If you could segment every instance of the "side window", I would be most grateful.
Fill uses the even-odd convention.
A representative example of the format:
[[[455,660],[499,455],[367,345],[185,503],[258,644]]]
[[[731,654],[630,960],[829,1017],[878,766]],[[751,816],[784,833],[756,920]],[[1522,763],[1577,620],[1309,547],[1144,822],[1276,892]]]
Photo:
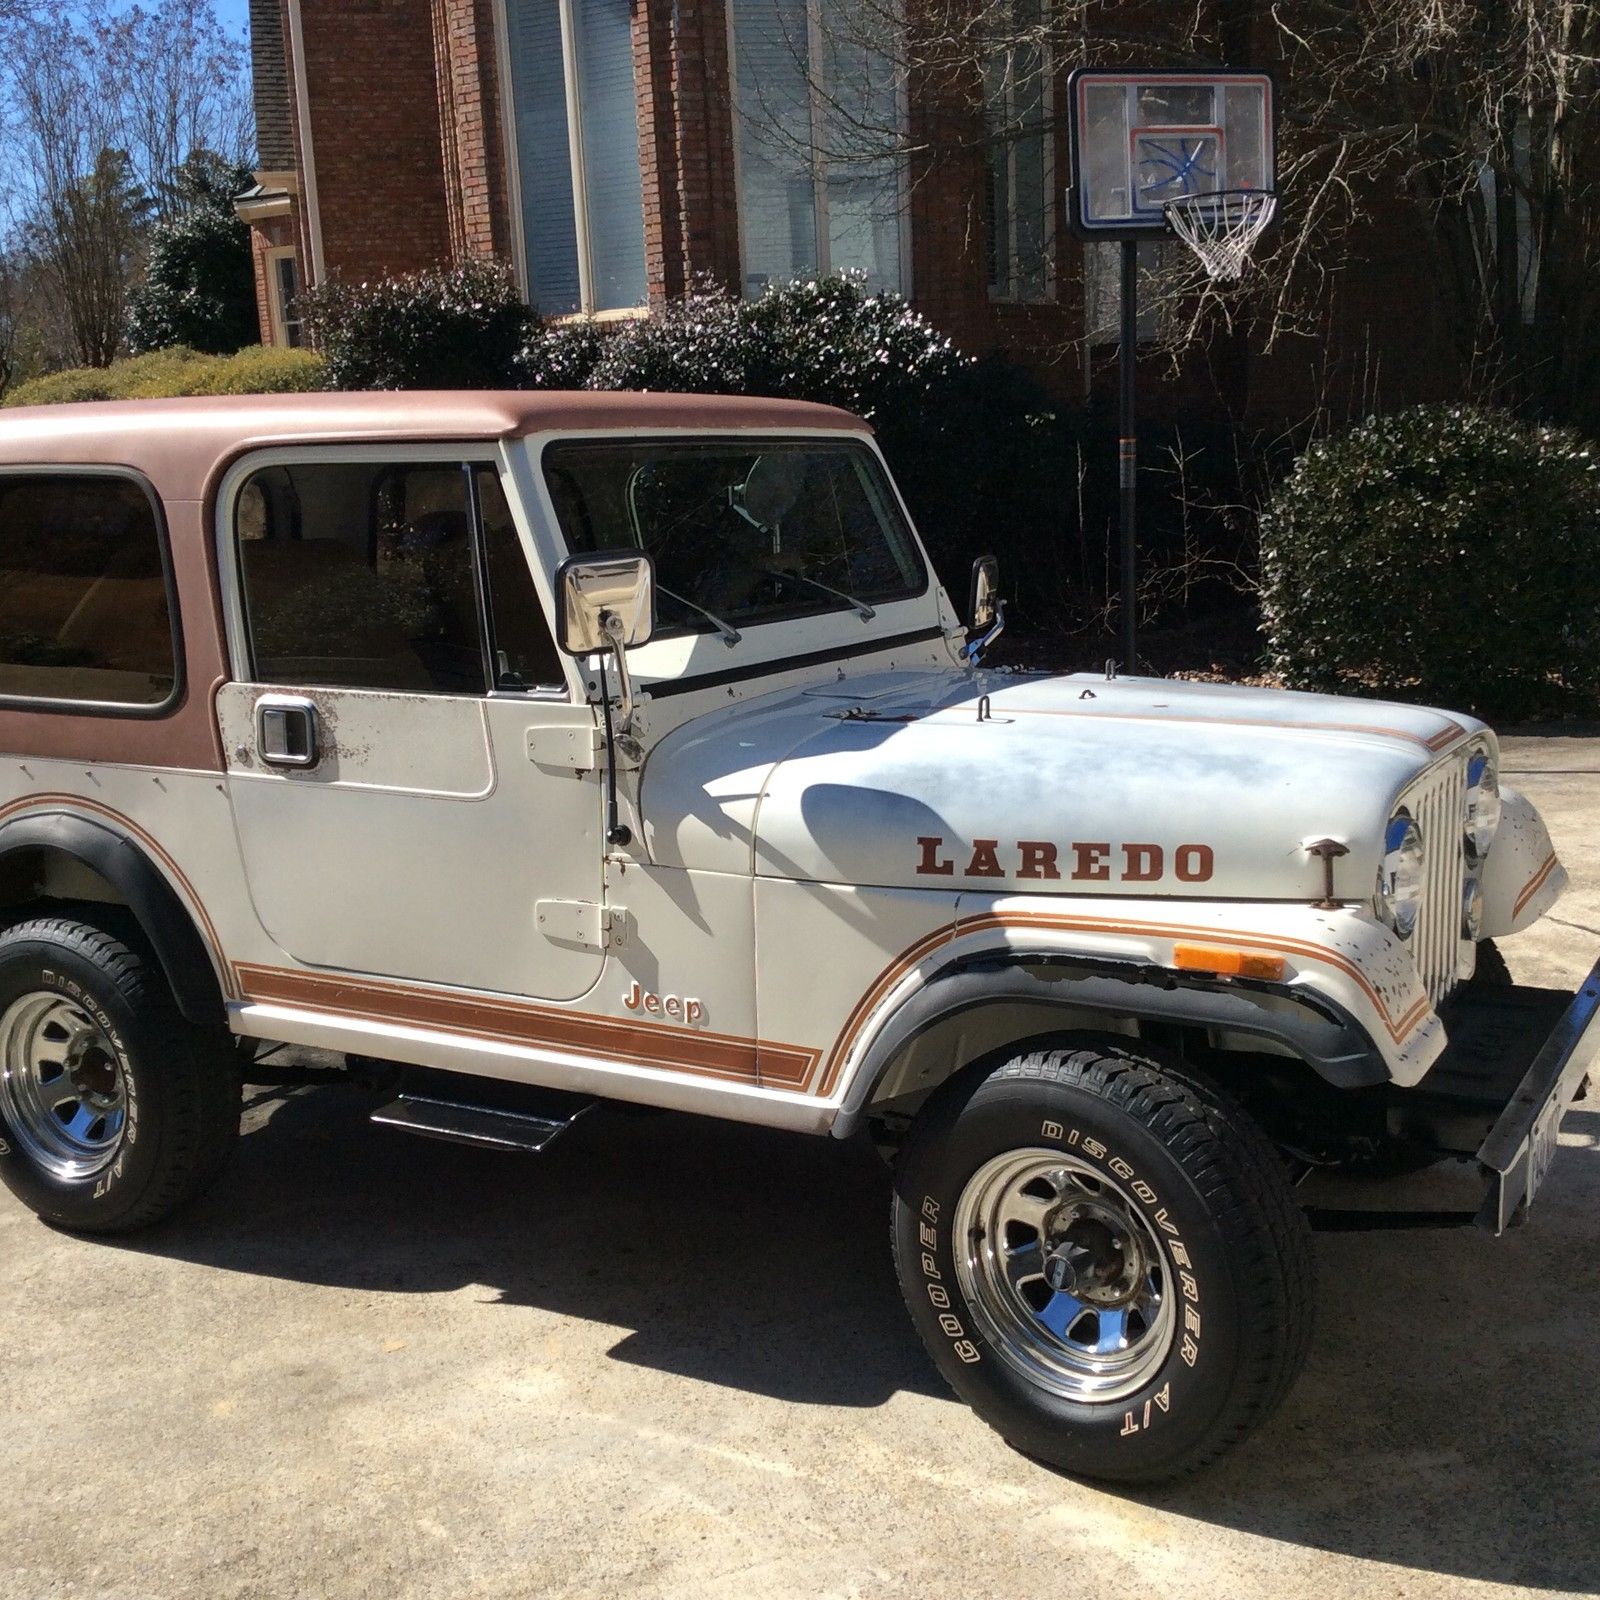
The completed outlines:
[[[149,709],[170,702],[177,688],[172,607],[163,554],[163,535],[152,500],[140,483],[108,475],[43,473],[0,477],[0,695]]]
[[[235,532],[254,681],[276,685],[469,695],[487,692],[487,649],[494,649],[496,688],[562,681],[549,634],[494,470],[455,462],[310,463],[264,467],[245,482],[236,501]],[[484,561],[481,575],[468,473],[475,477],[484,521]],[[506,638],[492,641],[479,606],[480,581],[496,597],[491,612]],[[541,641],[555,668],[549,672],[537,652]]]
[[[565,680],[554,638],[535,588],[498,474],[490,467],[477,467],[476,472],[493,627],[497,687],[509,689],[559,685]]]

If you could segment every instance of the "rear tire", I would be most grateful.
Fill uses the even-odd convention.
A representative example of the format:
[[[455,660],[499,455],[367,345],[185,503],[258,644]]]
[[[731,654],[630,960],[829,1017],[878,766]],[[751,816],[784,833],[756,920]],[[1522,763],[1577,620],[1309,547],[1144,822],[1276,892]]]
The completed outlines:
[[[1313,1317],[1314,1277],[1308,1230],[1274,1150],[1243,1110],[1174,1062],[1100,1041],[1032,1053],[952,1081],[918,1117],[896,1170],[892,1237],[900,1283],[913,1320],[937,1367],[962,1399],[1022,1452],[1080,1476],[1124,1482],[1157,1482],[1206,1465],[1244,1437],[1276,1408],[1304,1363]]]
[[[196,1027],[181,1016],[157,967],[134,945],[88,924],[63,918],[40,918],[0,932],[0,1177],[21,1201],[47,1222],[83,1233],[126,1233],[159,1221],[195,1196],[219,1174],[238,1136],[241,1097],[239,1066],[226,1032]]]

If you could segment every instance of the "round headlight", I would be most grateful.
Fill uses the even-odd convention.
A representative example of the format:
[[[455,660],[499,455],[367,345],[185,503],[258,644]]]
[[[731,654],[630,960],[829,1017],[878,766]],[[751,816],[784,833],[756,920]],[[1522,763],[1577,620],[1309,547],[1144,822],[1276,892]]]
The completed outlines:
[[[1415,929],[1420,912],[1424,879],[1424,857],[1422,835],[1415,821],[1403,812],[1391,819],[1386,830],[1384,855],[1378,878],[1376,899],[1379,913],[1401,939],[1409,938]]]
[[[1501,801],[1495,764],[1486,752],[1477,752],[1468,761],[1464,825],[1466,847],[1469,858],[1474,862],[1481,861],[1490,847],[1501,817]]]

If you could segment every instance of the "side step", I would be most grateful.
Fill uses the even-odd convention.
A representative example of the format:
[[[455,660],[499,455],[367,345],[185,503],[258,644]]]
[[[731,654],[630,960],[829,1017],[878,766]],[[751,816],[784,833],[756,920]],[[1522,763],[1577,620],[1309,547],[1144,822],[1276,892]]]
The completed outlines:
[[[403,1093],[371,1114],[371,1122],[450,1142],[488,1149],[540,1152],[573,1124],[594,1102],[579,1103],[573,1109],[549,1116]]]

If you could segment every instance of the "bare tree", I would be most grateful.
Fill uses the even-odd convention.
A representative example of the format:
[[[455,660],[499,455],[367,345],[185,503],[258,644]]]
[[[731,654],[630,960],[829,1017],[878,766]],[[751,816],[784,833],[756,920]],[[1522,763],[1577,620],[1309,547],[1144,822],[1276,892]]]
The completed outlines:
[[[31,23],[13,42],[10,88],[16,126],[12,141],[18,151],[17,169],[25,187],[20,230],[24,245],[52,286],[70,328],[77,360],[88,365],[106,365],[120,345],[126,285],[133,271],[142,200],[131,187],[127,154],[115,147],[114,105],[94,92],[92,64],[80,48],[81,38],[66,17]]]
[[[101,86],[114,108],[116,146],[129,152],[132,171],[162,220],[170,219],[180,202],[180,172],[195,152],[209,151],[231,165],[248,165],[253,157],[254,126],[243,40],[230,35],[218,23],[211,0],[162,0],[151,12],[137,6],[123,13],[104,0],[94,0],[86,13],[87,41]]]
[[[242,46],[219,28],[208,0],[163,0],[153,9],[114,10],[107,0],[89,0],[87,7],[33,7],[26,21],[13,27],[0,72],[10,117],[4,132],[18,236],[51,287],[78,361],[101,366],[115,358],[122,340],[128,290],[139,275],[146,225],[181,202],[179,173],[196,150],[215,151],[235,160],[248,152],[250,139]]]
[[[747,95],[744,115],[767,139],[788,137],[796,155],[842,163],[895,155],[918,183],[957,166],[971,183],[996,145],[1051,129],[1049,118],[1022,128],[995,117],[996,87],[1009,74],[1057,75],[1078,62],[1271,66],[1279,76],[1281,222],[1254,274],[1238,289],[1218,289],[1174,254],[1161,325],[1177,348],[1208,337],[1221,325],[1244,325],[1258,345],[1322,328],[1346,255],[1379,213],[1410,219],[1445,304],[1466,388],[1537,414],[1600,426],[1600,0],[1196,0],[1188,6],[1136,7],[1084,0],[811,0],[796,0],[790,41],[821,113],[806,120]],[[895,95],[872,91],[887,72],[910,108],[902,118]],[[1040,104],[1040,94],[1010,93],[1008,103]]]
[[[0,400],[17,378],[19,346],[21,342],[19,276],[18,265],[9,254],[0,254]]]

